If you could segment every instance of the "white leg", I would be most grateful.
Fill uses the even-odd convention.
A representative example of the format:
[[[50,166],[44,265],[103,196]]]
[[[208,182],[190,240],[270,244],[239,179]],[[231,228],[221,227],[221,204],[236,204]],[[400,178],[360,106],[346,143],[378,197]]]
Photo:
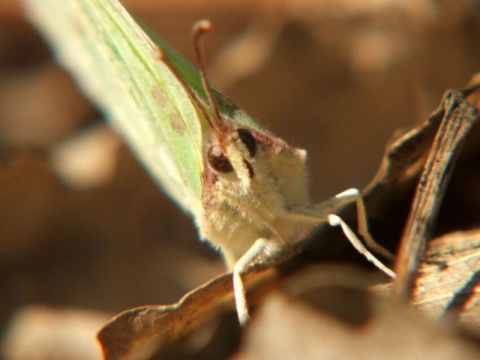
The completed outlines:
[[[365,204],[363,199],[358,189],[351,188],[335,196],[335,198],[341,200],[342,205],[347,202],[351,202],[355,201],[357,209],[357,214],[358,232],[363,238],[367,246],[372,250],[390,260],[394,260],[394,255],[387,250],[375,241],[369,232],[368,227]]]
[[[357,189],[349,189],[339,194],[332,198],[310,207],[292,207],[289,212],[289,217],[293,219],[320,223],[327,220],[331,226],[336,226],[340,225],[345,235],[356,249],[383,272],[392,277],[395,277],[395,273],[384,265],[368,251],[348,225],[339,217],[333,213],[337,212],[346,205],[355,202],[357,208],[358,228],[359,232],[365,240],[368,247],[390,259],[395,258],[390,252],[374,241],[368,230],[368,226],[365,207],[363,199]]]
[[[378,268],[390,277],[395,278],[396,274],[382,263],[374,256],[368,251],[355,234],[350,228],[341,218],[336,215],[331,214],[327,217],[331,226],[336,226],[340,225],[345,235],[349,240],[356,250],[362,254],[371,262]]]
[[[256,240],[252,246],[235,264],[233,268],[233,278],[234,292],[237,314],[241,326],[245,325],[249,319],[248,306],[247,304],[245,287],[241,277],[242,273],[246,272],[256,257],[263,254],[268,258],[274,256],[277,251],[281,250],[281,246],[275,246],[275,242],[271,240],[261,238]]]
[[[368,247],[374,251],[393,261],[395,256],[375,241],[369,232],[365,206],[363,199],[357,189],[351,188],[333,197],[322,202],[309,207],[293,207],[290,209],[289,216],[301,220],[313,222],[327,221],[328,214],[335,214],[346,205],[355,202],[357,210],[357,216],[358,230],[360,234],[364,239]]]

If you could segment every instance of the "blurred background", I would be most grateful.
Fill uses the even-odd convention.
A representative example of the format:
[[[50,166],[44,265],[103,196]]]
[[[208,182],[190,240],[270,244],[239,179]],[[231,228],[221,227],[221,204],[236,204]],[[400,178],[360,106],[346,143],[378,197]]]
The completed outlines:
[[[175,302],[188,291],[223,272],[223,265],[219,256],[205,244],[199,243],[193,222],[161,193],[119,138],[107,128],[99,111],[79,92],[71,78],[56,64],[48,47],[34,28],[24,19],[20,2],[13,0],[0,0],[0,314],[2,354],[4,358],[30,359],[25,344],[48,344],[56,325],[86,330],[70,337],[67,330],[57,332],[71,348],[82,338],[87,344],[95,332],[115,313],[135,306]],[[290,143],[309,150],[312,201],[317,202],[350,187],[363,188],[376,172],[386,144],[397,129],[405,130],[424,120],[437,107],[444,90],[465,86],[480,64],[480,8],[477,0],[407,0],[371,1],[338,0],[186,1],[124,0],[126,7],[188,59],[193,60],[191,25],[200,18],[209,18],[215,27],[206,42],[210,79],[230,98],[264,126]],[[79,359],[95,358],[99,354],[80,345]],[[40,342],[35,329],[46,335]]]

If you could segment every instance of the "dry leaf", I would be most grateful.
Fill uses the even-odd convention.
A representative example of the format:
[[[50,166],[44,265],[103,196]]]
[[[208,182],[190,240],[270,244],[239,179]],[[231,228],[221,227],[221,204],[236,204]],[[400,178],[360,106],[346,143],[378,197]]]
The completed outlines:
[[[433,322],[403,305],[386,298],[375,296],[364,291],[368,275],[357,269],[337,267],[320,267],[306,269],[287,278],[283,286],[284,291],[270,296],[260,305],[251,324],[246,329],[239,353],[233,358],[237,360],[256,359],[289,359],[293,357],[303,359],[451,359],[478,359],[480,355],[480,347],[474,342],[464,337],[446,322]]]
[[[154,353],[168,348],[189,335],[196,329],[208,322],[215,315],[228,308],[233,309],[232,278],[230,274],[225,274],[195,289],[183,297],[178,303],[167,306],[145,306],[126,311],[113,318],[100,332],[98,336],[103,348],[106,359],[123,359],[134,360],[149,359]],[[271,281],[272,272],[268,270],[262,273],[251,272],[244,278],[247,284],[256,283],[257,288],[260,282]]]

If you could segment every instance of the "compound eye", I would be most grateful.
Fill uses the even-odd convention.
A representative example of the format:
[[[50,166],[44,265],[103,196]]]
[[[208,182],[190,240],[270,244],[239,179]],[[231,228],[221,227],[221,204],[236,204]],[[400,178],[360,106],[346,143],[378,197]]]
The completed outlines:
[[[207,160],[211,167],[215,170],[222,173],[228,173],[234,170],[229,160],[223,153],[221,149],[217,145],[213,145],[208,148],[207,153]]]
[[[254,137],[250,131],[242,128],[237,130],[239,137],[248,150],[251,157],[253,158],[255,155],[257,151],[257,143]]]

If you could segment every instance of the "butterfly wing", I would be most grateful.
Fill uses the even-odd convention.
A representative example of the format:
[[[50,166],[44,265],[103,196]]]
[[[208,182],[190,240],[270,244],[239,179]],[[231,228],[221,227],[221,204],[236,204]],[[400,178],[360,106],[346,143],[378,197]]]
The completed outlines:
[[[169,196],[198,219],[202,215],[201,192],[201,173],[203,168],[202,151],[202,121],[183,85],[167,65],[161,61],[159,47],[153,43],[137,23],[118,2],[110,0],[33,0],[28,2],[27,11],[34,22],[41,23],[41,28],[54,47],[59,60],[71,71],[86,94],[105,112],[112,124],[122,135],[152,175]],[[177,72],[188,75],[187,81],[198,81],[194,71],[190,68],[183,68]],[[185,66],[185,61],[176,56],[173,61],[175,66]],[[167,51],[170,57],[172,50]]]

